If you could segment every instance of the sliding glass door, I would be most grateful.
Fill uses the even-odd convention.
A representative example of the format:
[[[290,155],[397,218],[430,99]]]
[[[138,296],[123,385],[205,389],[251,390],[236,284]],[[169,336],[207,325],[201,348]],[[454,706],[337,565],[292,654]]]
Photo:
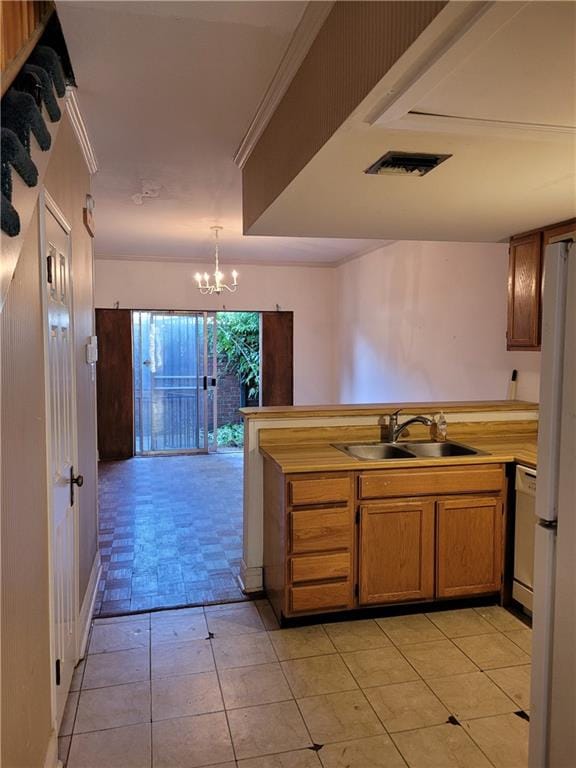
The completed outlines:
[[[198,312],[155,312],[133,311],[133,351],[135,426],[135,454],[178,453],[205,453],[216,446],[216,386],[217,366],[216,343],[216,313]]]

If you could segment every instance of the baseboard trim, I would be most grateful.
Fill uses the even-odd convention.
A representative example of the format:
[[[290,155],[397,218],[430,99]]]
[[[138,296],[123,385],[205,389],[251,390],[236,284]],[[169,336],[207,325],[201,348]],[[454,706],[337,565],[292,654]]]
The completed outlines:
[[[92,566],[90,577],[82,605],[79,618],[79,631],[78,636],[79,640],[78,649],[78,660],[82,659],[85,655],[93,613],[96,596],[101,573],[101,563],[99,551],[97,552]]]
[[[46,753],[44,764],[44,768],[61,768],[62,764],[58,757],[58,740],[56,732],[53,730],[50,735],[50,738]]]
[[[240,571],[239,578],[243,591],[248,594],[255,592],[262,592],[263,588],[263,571],[262,567],[248,567],[242,559],[240,566]]]

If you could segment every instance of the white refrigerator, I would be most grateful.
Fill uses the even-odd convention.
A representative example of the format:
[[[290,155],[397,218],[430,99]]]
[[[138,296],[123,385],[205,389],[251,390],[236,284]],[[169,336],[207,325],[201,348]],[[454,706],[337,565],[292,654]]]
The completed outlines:
[[[576,768],[576,305],[576,248],[575,235],[548,246],[545,256],[539,429],[534,572],[533,642],[529,761],[530,768]]]

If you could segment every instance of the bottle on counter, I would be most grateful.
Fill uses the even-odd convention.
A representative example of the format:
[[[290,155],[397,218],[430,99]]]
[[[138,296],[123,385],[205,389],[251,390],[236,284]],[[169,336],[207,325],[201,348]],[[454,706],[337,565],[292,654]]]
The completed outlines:
[[[447,421],[445,416],[443,412],[441,411],[438,418],[437,423],[437,441],[446,441],[447,437]]]
[[[430,436],[433,441],[445,441],[447,438],[447,421],[442,411],[440,414],[432,415],[432,423],[430,427]]]

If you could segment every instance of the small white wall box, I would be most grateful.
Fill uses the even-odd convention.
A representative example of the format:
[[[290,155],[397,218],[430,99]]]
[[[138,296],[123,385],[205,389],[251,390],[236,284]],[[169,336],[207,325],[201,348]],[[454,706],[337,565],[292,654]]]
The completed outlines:
[[[98,343],[97,336],[91,336],[86,346],[86,362],[89,364],[96,363],[98,360]]]

